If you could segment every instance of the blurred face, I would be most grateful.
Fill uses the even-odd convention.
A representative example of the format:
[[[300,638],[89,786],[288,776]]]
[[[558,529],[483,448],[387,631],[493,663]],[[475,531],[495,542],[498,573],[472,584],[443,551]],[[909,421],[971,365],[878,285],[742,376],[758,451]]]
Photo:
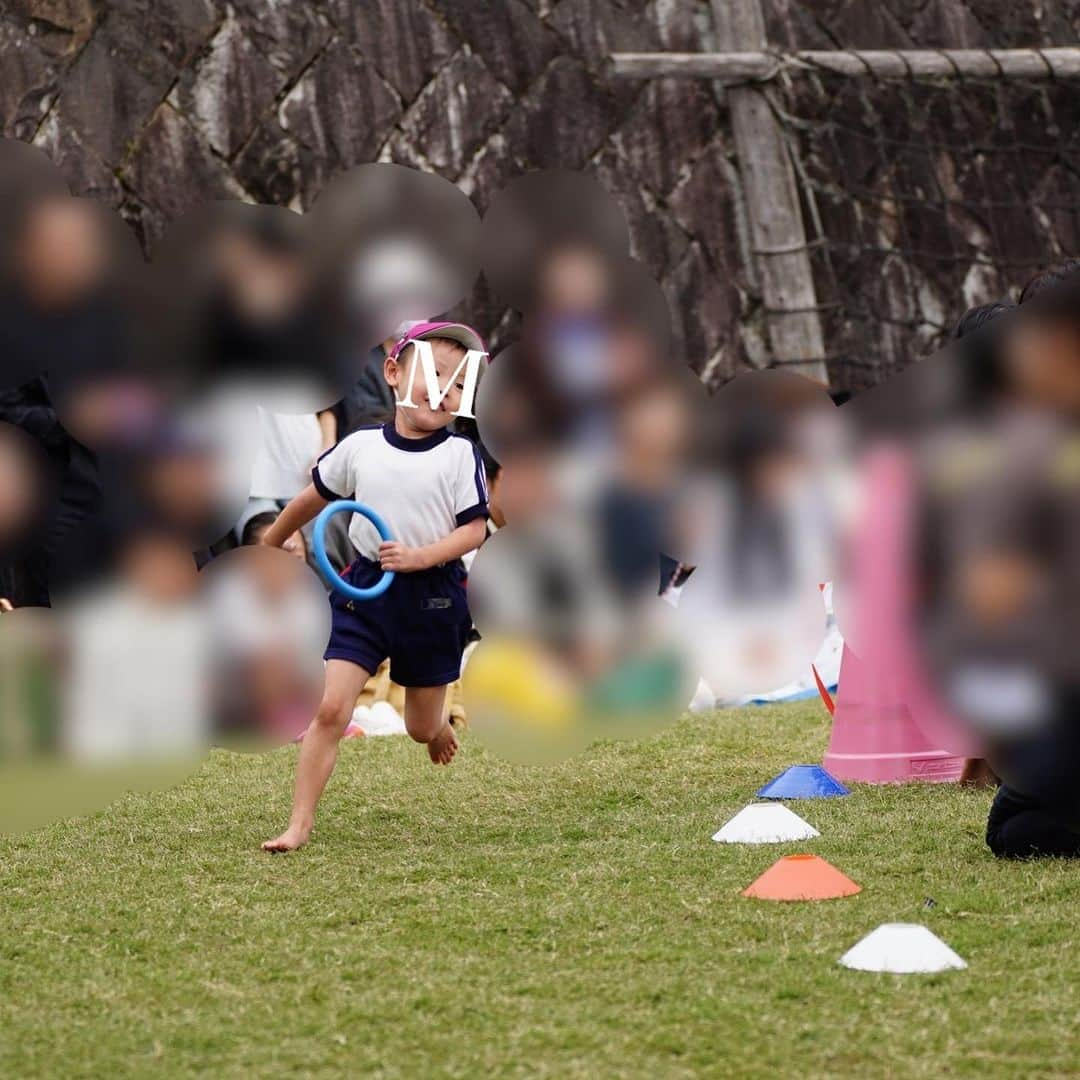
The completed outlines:
[[[301,297],[305,278],[305,271],[300,257],[292,252],[270,250],[241,231],[229,231],[218,238],[215,254],[217,265],[227,291],[238,314],[255,323],[271,323],[290,314]]]
[[[178,542],[162,535],[148,534],[132,539],[124,561],[125,577],[143,596],[153,602],[164,604],[176,603],[193,594],[198,584],[197,570],[191,551]]]
[[[422,366],[416,347],[407,345],[396,362],[387,357],[384,367],[384,377],[399,401],[404,399],[412,382],[411,400],[416,404],[415,408],[397,406],[396,419],[398,427],[419,434],[435,432],[448,426],[454,419],[453,413],[460,407],[462,395],[465,386],[466,368],[458,369],[467,352],[463,346],[448,339],[431,339],[432,353],[440,390],[445,389],[445,395],[436,409],[431,408]]]
[[[1063,321],[1050,322],[1032,318],[1018,323],[1011,331],[1005,356],[1008,374],[1023,399],[1048,409],[1080,412],[1080,327]]]
[[[565,314],[580,314],[597,313],[603,310],[609,298],[609,274],[601,259],[587,248],[565,248],[550,255],[541,272],[540,286],[541,304],[547,312]]]
[[[89,378],[58,389],[55,402],[65,428],[87,446],[95,447],[127,432],[147,431],[154,421],[159,409],[158,395],[152,386],[135,378],[105,375]]]
[[[148,467],[144,474],[147,494],[152,504],[165,514],[170,521],[178,525],[197,528],[213,511],[216,505],[220,484],[217,467],[212,457],[201,453],[177,453],[159,458]]]
[[[392,235],[369,244],[353,263],[351,277],[351,295],[354,306],[366,321],[374,320],[383,325],[391,325],[409,319],[417,312],[439,310],[446,306],[445,297],[454,293],[454,270],[426,244],[412,237]]]
[[[290,551],[287,541],[285,548],[294,558],[285,558],[276,549],[259,546],[246,549],[247,557],[244,568],[251,576],[254,583],[264,597],[270,599],[282,597],[304,580],[305,571],[297,564],[297,548],[295,543]],[[302,553],[298,558],[303,561]]]
[[[799,459],[793,454],[785,451],[776,451],[762,456],[751,468],[749,474],[752,488],[761,498],[768,502],[782,502],[791,492],[799,482],[802,472]]]
[[[994,551],[970,558],[960,574],[960,598],[967,612],[983,625],[989,627],[999,626],[1019,617],[1035,596],[1040,586],[1040,571],[1035,561],[1019,552],[1007,551]]]
[[[32,301],[44,309],[62,309],[80,301],[102,281],[106,267],[106,245],[100,221],[90,206],[74,198],[54,197],[40,203],[30,211],[16,249],[15,271]]]
[[[642,487],[650,487],[657,483],[664,483],[670,478],[680,459],[685,446],[688,422],[684,401],[672,390],[658,389],[638,394],[627,403],[620,416],[621,451],[620,458],[627,466],[630,479]]]
[[[553,462],[542,451],[526,450],[514,454],[505,461],[498,475],[497,500],[493,507],[497,504],[498,517],[495,523],[500,526],[508,522],[525,524],[531,521],[542,520],[553,504],[555,497],[552,482]]]

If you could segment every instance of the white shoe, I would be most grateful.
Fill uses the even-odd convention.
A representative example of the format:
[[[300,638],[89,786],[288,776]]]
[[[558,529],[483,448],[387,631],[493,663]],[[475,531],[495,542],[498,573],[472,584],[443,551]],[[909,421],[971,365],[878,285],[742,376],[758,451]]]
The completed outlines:
[[[370,707],[368,719],[364,726],[366,733],[371,736],[407,734],[404,720],[394,707],[384,700],[375,703]]]

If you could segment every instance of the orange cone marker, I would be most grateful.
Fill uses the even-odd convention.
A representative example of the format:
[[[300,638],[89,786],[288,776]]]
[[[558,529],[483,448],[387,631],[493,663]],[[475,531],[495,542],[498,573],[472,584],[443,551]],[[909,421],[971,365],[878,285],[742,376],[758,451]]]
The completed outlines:
[[[861,887],[825,860],[817,856],[809,854],[794,854],[782,857],[741,893],[746,897],[779,901],[823,900],[854,895],[861,891]]]

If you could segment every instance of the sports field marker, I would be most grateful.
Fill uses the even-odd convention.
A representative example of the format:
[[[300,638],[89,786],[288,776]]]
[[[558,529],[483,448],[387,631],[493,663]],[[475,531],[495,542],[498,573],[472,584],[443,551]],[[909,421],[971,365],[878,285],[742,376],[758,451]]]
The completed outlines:
[[[781,803],[755,803],[746,806],[727,822],[712,838],[715,842],[752,844],[779,843],[806,840],[821,836],[816,829]]]
[[[888,923],[880,926],[867,935],[841,957],[839,963],[844,966],[856,970],[898,973],[932,973],[946,970],[967,968],[967,963],[929,929],[921,924]]]
[[[850,794],[849,790],[820,765],[793,765],[763,786],[757,793],[759,798],[780,799],[821,798],[844,796]]]
[[[743,897],[780,901],[820,900],[838,898],[854,895],[861,891],[861,887],[825,860],[811,854],[794,854],[782,857],[742,892]]]

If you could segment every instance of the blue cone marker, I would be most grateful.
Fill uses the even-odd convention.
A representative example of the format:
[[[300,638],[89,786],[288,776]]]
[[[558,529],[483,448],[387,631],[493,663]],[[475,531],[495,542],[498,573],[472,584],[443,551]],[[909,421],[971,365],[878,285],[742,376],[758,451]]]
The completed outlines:
[[[776,799],[799,799],[835,797],[849,795],[850,791],[826,770],[818,765],[794,765],[765,784],[757,793],[758,797]]]

